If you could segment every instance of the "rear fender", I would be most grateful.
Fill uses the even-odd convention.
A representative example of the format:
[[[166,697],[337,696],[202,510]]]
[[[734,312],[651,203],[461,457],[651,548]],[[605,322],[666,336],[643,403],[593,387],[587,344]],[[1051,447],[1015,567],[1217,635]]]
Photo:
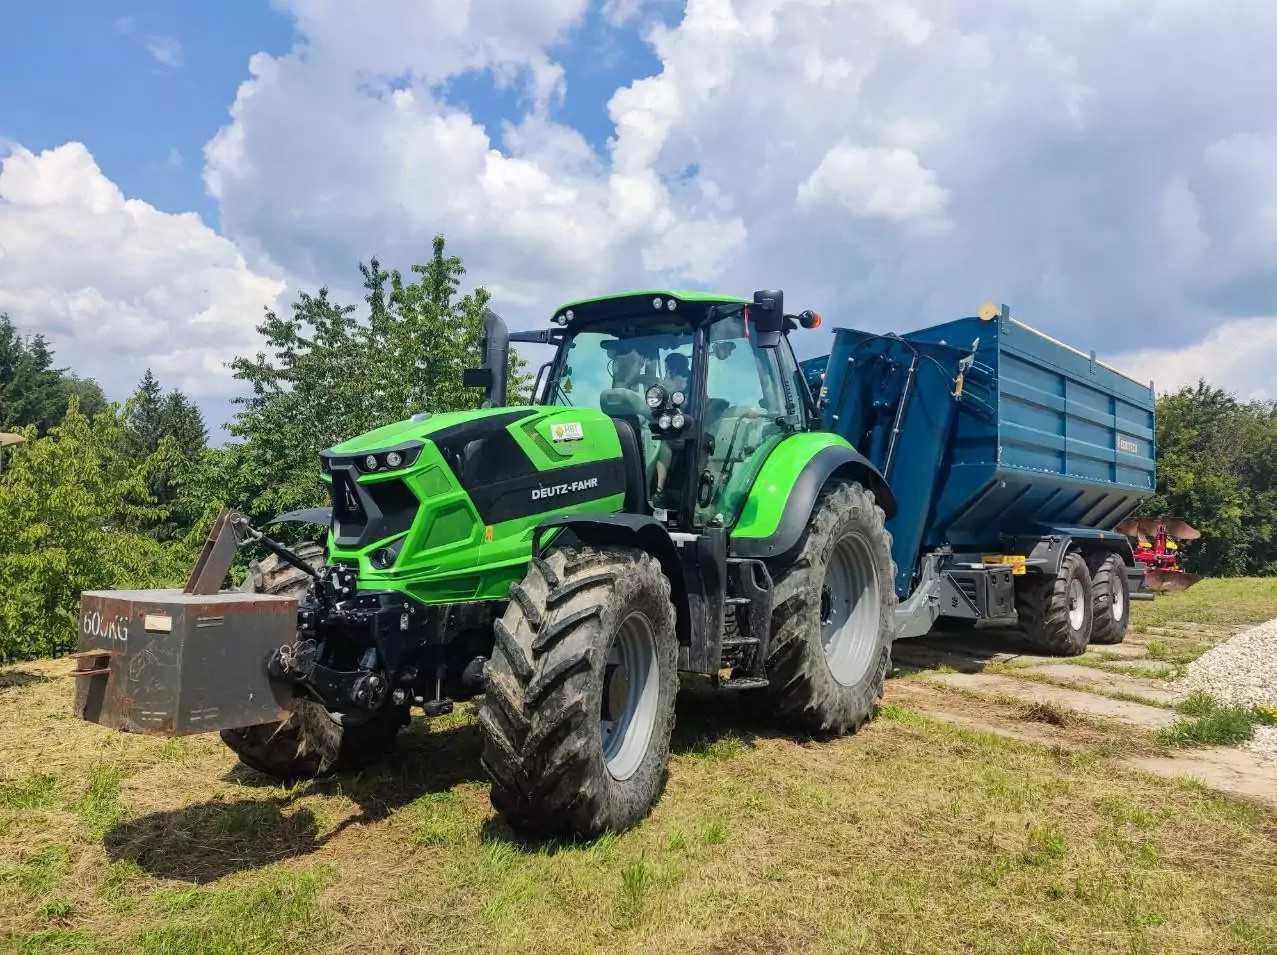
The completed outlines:
[[[784,554],[798,544],[823,488],[833,480],[856,481],[870,490],[888,518],[896,513],[896,501],[885,479],[875,466],[841,437],[827,432],[812,432],[791,435],[774,448],[752,485],[731,538],[730,553],[735,557],[770,558]]]
[[[1057,575],[1065,556],[1071,552],[1079,552],[1090,562],[1098,555],[1112,553],[1118,555],[1129,568],[1136,565],[1129,538],[1119,532],[1088,528],[1052,528],[1051,532],[1040,535],[1017,535],[1009,543],[1007,552],[1026,555],[1026,567],[1031,572],[1037,572],[1050,576]]]

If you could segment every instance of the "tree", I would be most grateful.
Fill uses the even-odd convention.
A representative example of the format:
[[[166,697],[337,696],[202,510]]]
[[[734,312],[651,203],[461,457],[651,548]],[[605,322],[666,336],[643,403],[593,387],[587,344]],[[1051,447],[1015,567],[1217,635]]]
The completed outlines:
[[[1140,509],[1144,514],[1182,517],[1204,534],[1201,540],[1187,545],[1183,554],[1189,569],[1210,574],[1269,574],[1277,572],[1277,404],[1269,402],[1240,403],[1226,391],[1203,382],[1158,399],[1157,410],[1159,453],[1157,494]]]
[[[241,407],[229,429],[243,444],[224,451],[219,458],[228,475],[222,486],[234,489],[233,502],[255,518],[266,519],[273,513],[322,502],[326,496],[318,471],[318,452],[347,438],[422,411],[438,412],[477,407],[483,394],[462,387],[462,369],[480,364],[478,344],[490,296],[482,287],[459,296],[464,269],[458,257],[446,255],[443,236],[435,236],[430,262],[411,268],[416,278],[408,281],[397,271],[385,271],[375,258],[361,267],[368,310],[367,322],[358,320],[355,307],[334,302],[325,287],[313,295],[302,291],[287,317],[268,310],[259,329],[268,347],[252,357],[238,356],[231,365],[236,377],[250,386],[250,394],[236,400]],[[514,387],[521,385],[521,364],[512,361]]]
[[[192,527],[182,538],[160,543],[148,529],[163,521],[163,509],[150,497],[148,485],[160,461],[157,456],[138,462],[125,452],[123,416],[113,407],[88,420],[73,401],[63,420],[41,438],[30,425],[25,430],[28,442],[11,450],[10,460],[0,478],[0,631],[0,661],[52,652],[74,644],[81,591],[114,587],[173,586],[181,581],[200,544],[206,525]]]
[[[44,337],[39,334],[26,338],[19,335],[7,314],[0,314],[0,428],[13,428],[33,424],[41,434],[59,420],[66,408],[67,396],[60,370],[53,368],[53,354]]]
[[[207,432],[199,409],[178,389],[165,393],[149,367],[124,409],[123,451],[138,463],[149,461],[148,493],[157,506],[158,520],[147,528],[161,540],[171,540],[182,536],[203,514],[206,507],[183,490],[193,488],[203,475],[203,457],[207,444]]]
[[[53,352],[44,337],[38,334],[27,338],[20,336],[8,315],[0,312],[0,430],[17,428],[32,424],[41,435],[62,419],[71,397],[78,399],[81,413],[91,417],[104,410],[107,403],[99,385],[91,379],[85,379],[53,367]]]

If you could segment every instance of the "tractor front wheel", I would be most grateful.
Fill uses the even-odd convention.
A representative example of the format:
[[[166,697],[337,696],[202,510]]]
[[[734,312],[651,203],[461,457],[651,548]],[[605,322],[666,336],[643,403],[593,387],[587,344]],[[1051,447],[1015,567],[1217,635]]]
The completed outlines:
[[[477,715],[484,743],[483,764],[492,781],[491,802],[517,830],[537,836],[589,837],[630,827],[648,814],[665,787],[678,684],[675,615],[667,579],[655,558],[635,548],[560,548],[533,560],[525,580],[513,588],[506,613],[494,625],[495,647],[485,671],[485,694]]]
[[[802,732],[825,738],[853,732],[875,715],[889,670],[895,596],[890,534],[884,528],[884,514],[869,491],[856,483],[838,483],[820,496],[793,562],[775,572],[777,596],[766,670],[773,707],[782,719]]]
[[[284,781],[306,780],[332,772],[362,768],[388,753],[400,728],[409,721],[408,707],[387,705],[369,716],[345,716],[331,712],[313,700],[299,698],[294,701],[292,712],[285,721],[224,730],[219,734],[224,743],[250,768]],[[273,554],[258,562],[254,562],[242,589],[247,592],[299,597],[310,587],[311,577]],[[309,543],[294,550],[312,566],[320,569],[325,563],[325,548],[319,543]]]

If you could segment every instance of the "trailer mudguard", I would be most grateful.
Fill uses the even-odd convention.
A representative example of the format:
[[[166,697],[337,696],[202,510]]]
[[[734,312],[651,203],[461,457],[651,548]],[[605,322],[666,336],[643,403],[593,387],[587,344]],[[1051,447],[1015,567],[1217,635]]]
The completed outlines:
[[[543,521],[534,530],[532,538],[532,555],[537,558],[543,553],[545,537],[569,530],[583,543],[594,546],[618,545],[635,547],[652,554],[660,564],[671,585],[671,598],[676,610],[676,619],[679,643],[684,646],[691,645],[693,628],[687,586],[678,549],[665,526],[649,515],[619,513],[615,514],[564,514]]]
[[[840,436],[829,432],[805,432],[789,436],[773,449],[753,482],[730,541],[729,550],[733,557],[768,558],[786,553],[798,543],[824,486],[834,478],[857,481],[872,491],[888,519],[896,513],[896,501],[886,481],[876,467]]]
[[[1026,556],[1026,566],[1031,571],[1038,571],[1049,576],[1057,575],[1066,553],[1076,549],[1086,555],[1096,552],[1116,553],[1128,567],[1135,567],[1134,555],[1129,539],[1120,532],[1081,527],[1049,527],[1040,535],[1014,535],[1009,541],[1009,552]]]

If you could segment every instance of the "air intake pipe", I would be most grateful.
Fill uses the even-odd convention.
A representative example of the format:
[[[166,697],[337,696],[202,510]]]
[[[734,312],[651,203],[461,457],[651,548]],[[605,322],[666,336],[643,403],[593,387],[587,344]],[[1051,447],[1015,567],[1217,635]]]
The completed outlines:
[[[505,406],[507,397],[507,376],[510,333],[503,319],[492,310],[486,310],[483,322],[483,334],[479,344],[484,362],[480,368],[466,369],[463,373],[463,386],[484,388],[488,394],[482,406],[488,408]]]

